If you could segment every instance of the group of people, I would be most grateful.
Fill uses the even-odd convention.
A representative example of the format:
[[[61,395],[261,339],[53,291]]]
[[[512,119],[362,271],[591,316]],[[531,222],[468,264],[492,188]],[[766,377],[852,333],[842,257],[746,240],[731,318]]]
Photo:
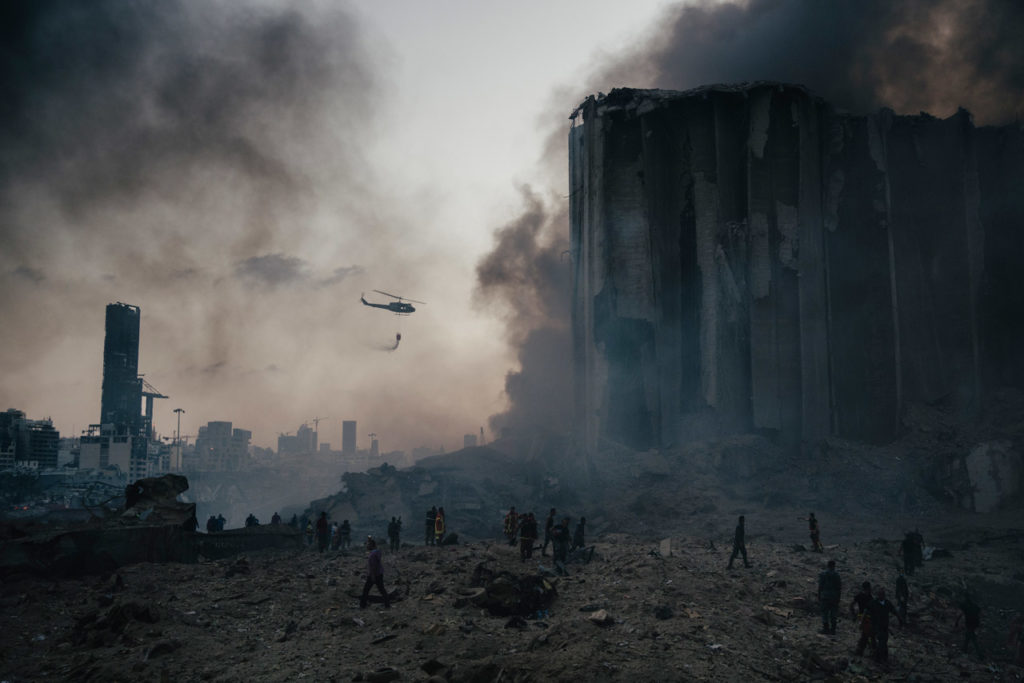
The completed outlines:
[[[574,531],[570,534],[571,518],[565,517],[556,522],[557,514],[556,508],[551,508],[545,523],[544,541],[541,550],[542,556],[546,556],[548,544],[552,544],[556,571],[565,573],[564,567],[570,552],[585,546],[586,517],[581,517]],[[515,546],[518,538],[521,561],[531,559],[539,536],[538,523],[532,511],[525,513],[517,513],[515,506],[511,506],[509,512],[505,515],[503,529],[510,546]]]
[[[307,546],[312,546],[315,540],[318,552],[323,553],[328,549],[333,550],[347,550],[351,543],[351,524],[346,518],[340,525],[336,522],[330,523],[326,512],[322,512],[315,522],[304,516],[299,520],[293,520],[294,524],[290,521],[289,526],[295,526],[303,530]]]
[[[207,533],[224,531],[226,520],[222,514],[215,516],[211,514],[206,523],[206,529]]]
[[[902,627],[907,623],[910,594],[907,576],[913,574],[916,567],[922,566],[923,552],[923,538],[917,530],[907,533],[900,548],[905,567],[898,569],[895,585],[895,603],[888,599],[885,588],[864,580],[849,606],[851,617],[858,622],[859,638],[855,653],[862,656],[870,646],[876,660],[885,664],[888,659],[888,644],[891,616],[895,616]],[[821,634],[835,635],[842,594],[842,582],[834,560],[829,560],[825,570],[820,573],[818,579],[817,597],[820,606],[822,623]],[[981,609],[966,589],[957,606],[961,613],[955,625],[963,618],[965,629],[963,651],[968,652],[972,644],[980,658],[984,655],[976,636],[980,623]],[[737,557],[742,556],[745,567],[750,567],[745,544],[745,517],[740,515],[734,532],[733,547],[727,568],[731,570]],[[818,522],[812,511],[807,519],[813,552],[823,552]],[[1022,641],[1019,635],[1014,643]]]

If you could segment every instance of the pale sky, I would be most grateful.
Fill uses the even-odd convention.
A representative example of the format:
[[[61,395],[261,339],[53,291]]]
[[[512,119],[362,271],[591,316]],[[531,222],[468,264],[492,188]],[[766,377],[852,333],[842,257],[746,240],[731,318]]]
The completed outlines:
[[[596,63],[639,42],[668,2],[647,0],[628,3],[575,1],[510,3],[395,1],[354,3],[355,29],[334,3],[247,5],[255,25],[283,9],[296,8],[307,20],[285,60],[293,70],[266,92],[262,77],[235,86],[254,47],[236,34],[235,3],[210,3],[219,22],[204,19],[202,4],[154,21],[113,12],[100,25],[145,27],[113,39],[97,32],[96,44],[116,46],[115,56],[78,74],[75,52],[42,30],[31,33],[40,66],[24,91],[28,124],[52,135],[52,151],[30,146],[11,151],[7,167],[33,170],[6,178],[4,224],[7,257],[0,255],[0,282],[6,293],[0,308],[0,410],[18,407],[34,419],[50,417],[62,435],[76,434],[99,417],[105,304],[119,300],[142,307],[140,372],[171,399],[156,402],[155,429],[167,437],[175,430],[174,408],[183,408],[182,433],[191,436],[206,421],[227,420],[254,432],[253,444],[276,447],[276,437],[320,415],[320,439],[340,446],[341,419],[358,419],[360,447],[374,431],[385,450],[443,446],[451,451],[505,407],[504,377],[517,363],[504,337],[499,312],[474,308],[475,265],[493,246],[493,232],[522,211],[520,184],[554,196],[565,191],[565,168],[553,174],[541,163],[546,139],[589,92],[584,82]],[[379,302],[376,288],[428,302],[407,319],[359,305],[359,293]],[[39,21],[87,42],[95,19],[82,9]],[[253,139],[257,158],[265,151],[278,165],[244,155],[245,171],[231,169],[239,154],[223,134]],[[295,95],[288,79],[331,86]],[[125,91],[132,116],[111,109]],[[308,65],[325,51],[326,77]],[[385,351],[398,331],[404,336],[396,352]],[[165,93],[180,87],[182,108]],[[362,74],[348,71],[348,59],[361,64]],[[367,93],[358,87],[360,76],[373,82]],[[197,151],[177,152],[197,140]]]

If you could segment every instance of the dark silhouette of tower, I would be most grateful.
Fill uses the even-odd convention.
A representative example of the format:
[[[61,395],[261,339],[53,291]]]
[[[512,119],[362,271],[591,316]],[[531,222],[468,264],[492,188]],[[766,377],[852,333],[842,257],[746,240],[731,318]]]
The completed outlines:
[[[343,421],[342,425],[343,429],[342,442],[342,454],[351,456],[356,454],[356,431],[357,425],[356,421]]]
[[[140,331],[140,307],[119,303],[107,304],[100,423],[113,425],[116,434],[139,435],[144,423],[141,406],[143,382],[138,372],[138,362]]]

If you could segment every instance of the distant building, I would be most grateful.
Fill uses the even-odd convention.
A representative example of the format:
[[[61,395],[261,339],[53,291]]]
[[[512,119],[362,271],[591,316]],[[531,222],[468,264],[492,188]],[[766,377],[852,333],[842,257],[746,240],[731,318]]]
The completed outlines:
[[[304,423],[299,428],[296,433],[296,439],[299,452],[310,454],[317,452],[317,432]]]
[[[60,437],[49,419],[37,420],[27,419],[24,412],[14,409],[9,409],[0,415],[0,468],[8,468],[18,466],[44,469],[57,468]]]
[[[80,438],[79,469],[106,469],[113,466],[129,477],[130,482],[149,475],[144,437],[118,434],[112,425],[91,425],[89,431]]]
[[[142,379],[139,374],[140,307],[119,303],[107,304],[106,313],[100,424],[110,424],[118,434],[138,435],[143,426],[142,407]]]
[[[343,421],[342,426],[342,455],[349,456],[355,455],[357,447],[357,439],[356,435],[357,421]]]
[[[248,450],[252,432],[248,430],[233,428],[231,422],[221,421],[211,421],[205,426],[200,426],[196,441],[196,466],[198,470],[211,472],[236,471],[248,467]]]
[[[477,436],[474,434],[465,434],[464,437],[464,443],[463,441],[464,448],[477,447]]]
[[[370,453],[370,458],[379,458],[379,443],[378,439],[374,438],[371,442]]]

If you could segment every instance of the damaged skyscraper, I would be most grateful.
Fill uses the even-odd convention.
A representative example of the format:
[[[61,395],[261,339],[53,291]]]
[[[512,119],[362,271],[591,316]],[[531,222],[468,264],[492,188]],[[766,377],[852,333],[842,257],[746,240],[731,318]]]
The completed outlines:
[[[902,413],[909,404],[945,402],[967,412],[977,409],[987,390],[1006,385],[1024,388],[1024,285],[1024,134],[1019,126],[976,128],[966,110],[942,120],[927,115],[899,116],[887,110],[864,116],[840,112],[799,86],[761,83],[706,87],[686,92],[619,90],[583,102],[570,135],[571,233],[575,272],[573,310],[576,426],[589,450],[604,438],[642,450],[720,434],[755,431],[777,434],[789,444],[813,442],[830,434],[879,443],[897,437]]]

